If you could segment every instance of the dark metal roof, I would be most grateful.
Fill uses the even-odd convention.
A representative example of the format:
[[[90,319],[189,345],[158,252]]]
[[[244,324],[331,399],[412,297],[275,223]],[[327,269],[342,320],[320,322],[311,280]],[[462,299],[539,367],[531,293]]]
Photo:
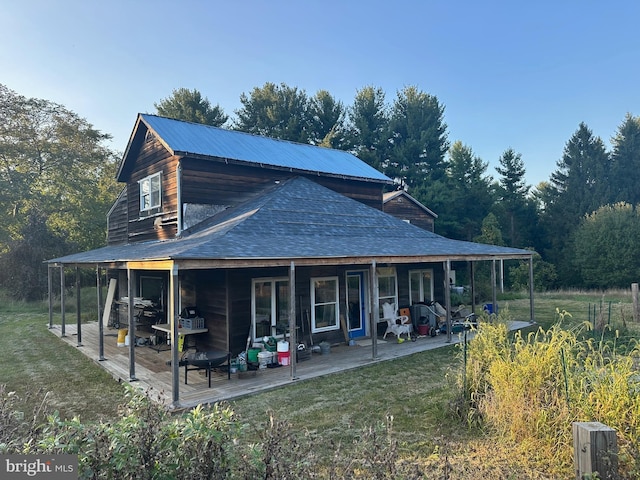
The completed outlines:
[[[398,257],[439,257],[529,258],[533,252],[525,250],[452,240],[422,229],[335,192],[303,177],[296,177],[266,189],[264,194],[236,207],[228,209],[187,231],[180,238],[118,246],[112,246],[51,260],[50,263],[74,264],[91,264],[148,260],[215,260],[300,259],[309,258],[324,259],[353,258],[368,259]]]
[[[140,114],[139,118],[175,155],[188,156],[211,157],[303,172],[308,172],[370,180],[391,184],[391,179],[350,153],[344,151],[281,140],[200,124],[193,123],[147,114]]]

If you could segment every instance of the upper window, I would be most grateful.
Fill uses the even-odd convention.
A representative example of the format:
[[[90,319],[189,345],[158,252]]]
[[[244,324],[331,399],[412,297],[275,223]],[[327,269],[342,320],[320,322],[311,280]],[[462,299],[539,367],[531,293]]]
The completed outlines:
[[[151,175],[139,181],[140,199],[140,211],[147,211],[161,206],[161,173],[156,173],[158,174]]]

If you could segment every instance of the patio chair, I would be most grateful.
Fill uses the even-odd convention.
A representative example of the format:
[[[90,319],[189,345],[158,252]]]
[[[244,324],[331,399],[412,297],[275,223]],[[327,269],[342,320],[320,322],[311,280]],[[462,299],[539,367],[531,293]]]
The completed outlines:
[[[395,304],[391,304],[386,302],[382,305],[383,313],[383,317],[387,322],[387,328],[383,336],[385,339],[387,334],[392,333],[398,338],[405,332],[409,339],[412,327],[408,316],[404,315],[398,315]]]

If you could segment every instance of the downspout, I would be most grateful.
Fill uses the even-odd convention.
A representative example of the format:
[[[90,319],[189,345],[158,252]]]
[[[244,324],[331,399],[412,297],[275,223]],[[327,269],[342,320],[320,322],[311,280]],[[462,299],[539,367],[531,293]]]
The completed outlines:
[[[181,159],[179,159],[176,168],[176,186],[177,208],[177,225],[176,236],[180,236],[181,234],[183,222],[182,201],[182,172]]]

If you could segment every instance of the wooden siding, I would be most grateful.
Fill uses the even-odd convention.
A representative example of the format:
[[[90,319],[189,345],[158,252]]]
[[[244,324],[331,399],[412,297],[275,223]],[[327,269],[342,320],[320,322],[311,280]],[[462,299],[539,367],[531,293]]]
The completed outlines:
[[[299,175],[291,172],[255,166],[249,166],[189,158],[183,158],[182,163],[182,203],[225,205],[235,205],[251,197],[273,183]],[[382,186],[377,183],[330,177],[309,174],[304,176],[322,185],[348,197],[380,210],[382,209]]]
[[[421,207],[402,195],[400,195],[384,203],[383,210],[384,212],[394,216],[403,220],[407,220],[412,224],[427,231],[434,232],[434,218],[430,215]]]
[[[209,332],[199,336],[198,343],[199,350],[209,350],[213,349],[225,351],[229,349],[228,322],[228,306],[226,276],[225,271],[221,270],[206,270],[204,271],[198,271],[195,278],[196,298],[196,305],[200,314],[205,320]],[[234,354],[238,354],[237,350]]]
[[[107,245],[119,245],[126,244],[128,240],[128,223],[127,206],[127,189],[125,188],[118,197],[109,213],[107,220]]]
[[[127,182],[128,226],[128,236],[129,242],[145,241],[172,238],[177,234],[177,186],[176,175],[177,157],[172,156],[156,138],[150,135],[143,144],[137,157],[135,167]],[[147,214],[140,212],[140,195],[138,182],[144,178],[162,171],[162,183],[161,190],[162,196],[161,207],[158,212],[151,212]]]

